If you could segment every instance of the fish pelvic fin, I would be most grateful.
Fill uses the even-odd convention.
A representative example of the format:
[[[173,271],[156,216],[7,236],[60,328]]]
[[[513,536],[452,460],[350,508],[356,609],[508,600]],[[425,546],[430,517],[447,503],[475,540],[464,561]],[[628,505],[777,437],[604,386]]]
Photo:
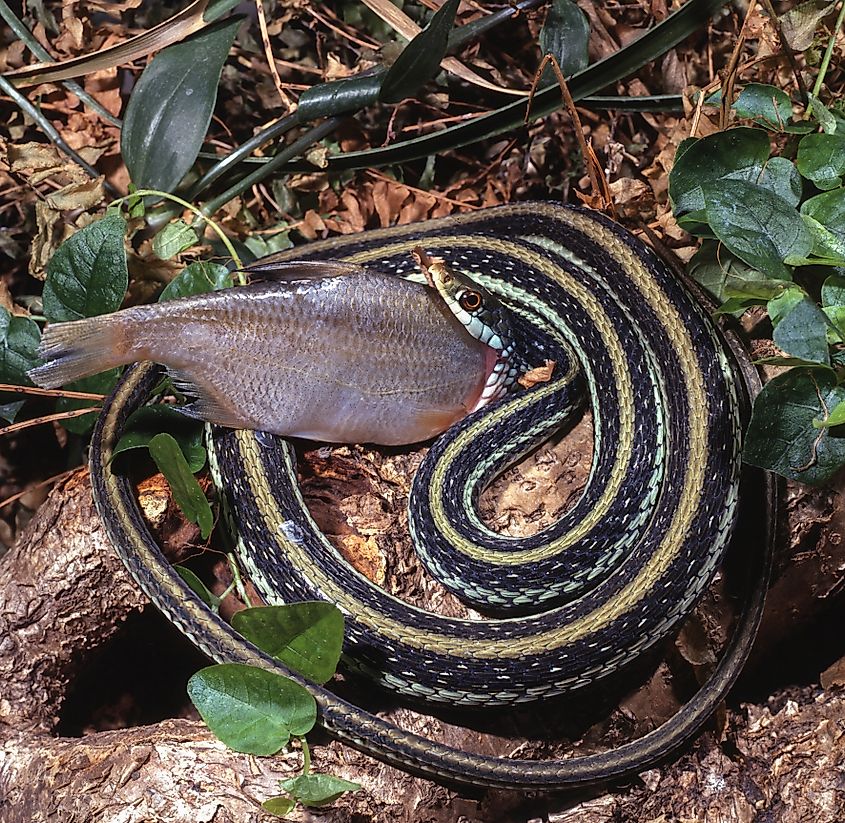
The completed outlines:
[[[38,353],[44,363],[26,372],[34,384],[46,389],[54,389],[80,379],[133,361],[136,357],[132,356],[127,338],[125,325],[112,314],[69,322],[49,324],[42,335]]]
[[[196,375],[180,369],[167,368],[167,372],[175,388],[193,402],[175,408],[182,413],[192,418],[233,428],[256,428],[246,416],[233,407],[226,397],[209,382],[197,379]]]

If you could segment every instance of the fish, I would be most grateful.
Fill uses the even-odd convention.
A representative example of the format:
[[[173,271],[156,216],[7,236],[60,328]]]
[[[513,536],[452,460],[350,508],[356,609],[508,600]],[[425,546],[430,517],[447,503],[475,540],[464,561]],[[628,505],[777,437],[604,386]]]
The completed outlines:
[[[331,443],[369,443],[392,446],[419,443],[435,436],[495,396],[488,385],[501,371],[498,350],[471,336],[437,292],[428,286],[347,263],[286,262],[258,270],[262,281],[74,321],[48,324],[38,350],[43,363],[27,373],[36,385],[54,389],[83,377],[138,361],[153,361],[166,367],[175,387],[194,402],[179,408],[187,415],[215,424]]]

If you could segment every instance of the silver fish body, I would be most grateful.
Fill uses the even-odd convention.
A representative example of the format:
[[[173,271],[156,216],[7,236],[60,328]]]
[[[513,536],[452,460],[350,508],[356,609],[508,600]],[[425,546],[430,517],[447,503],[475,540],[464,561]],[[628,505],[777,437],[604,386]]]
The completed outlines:
[[[390,445],[418,442],[438,434],[479,405],[485,384],[496,362],[497,352],[471,337],[432,289],[394,277],[371,272],[284,282],[259,283],[152,305],[129,308],[107,315],[47,327],[39,350],[45,364],[29,372],[34,383],[51,388],[115,366],[148,359],[165,365],[177,385],[196,398],[185,412],[210,422],[329,442],[367,442]]]

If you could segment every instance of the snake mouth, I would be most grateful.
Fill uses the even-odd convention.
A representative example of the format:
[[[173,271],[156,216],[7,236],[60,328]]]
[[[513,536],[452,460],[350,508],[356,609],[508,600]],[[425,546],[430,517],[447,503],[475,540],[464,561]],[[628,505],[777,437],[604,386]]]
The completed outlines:
[[[488,349],[485,364],[486,379],[480,395],[470,412],[474,412],[505,396],[514,384],[517,376],[517,368],[512,358],[513,350],[513,345],[508,345],[501,349],[493,348],[488,344]]]

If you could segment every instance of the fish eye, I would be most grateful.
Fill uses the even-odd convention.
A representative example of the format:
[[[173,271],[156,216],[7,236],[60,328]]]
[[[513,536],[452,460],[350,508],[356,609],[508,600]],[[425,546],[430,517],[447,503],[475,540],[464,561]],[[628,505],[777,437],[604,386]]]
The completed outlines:
[[[459,304],[463,310],[470,312],[478,310],[482,305],[482,297],[480,293],[472,290],[465,290],[459,295],[458,300]]]

